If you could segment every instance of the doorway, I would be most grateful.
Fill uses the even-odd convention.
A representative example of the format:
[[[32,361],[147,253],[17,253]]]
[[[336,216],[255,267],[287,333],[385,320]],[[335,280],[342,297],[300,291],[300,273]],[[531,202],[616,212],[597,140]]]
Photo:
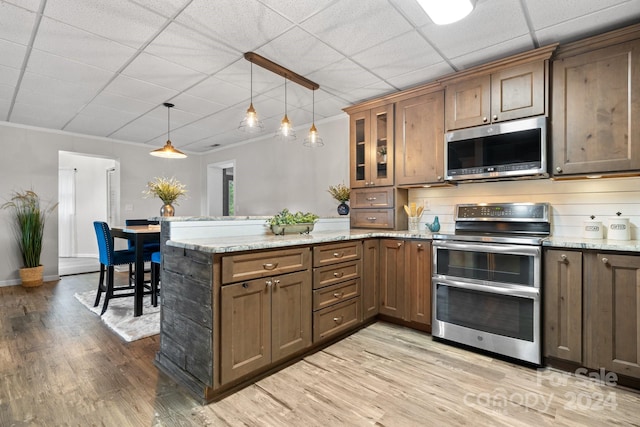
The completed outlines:
[[[236,214],[235,193],[235,160],[221,163],[207,165],[207,191],[208,207],[207,211],[209,216],[232,216]]]
[[[99,271],[98,251],[93,223],[97,220],[115,224],[119,222],[119,178],[120,170],[118,160],[85,154],[59,151],[59,191],[58,198],[60,205],[58,214],[59,276]]]

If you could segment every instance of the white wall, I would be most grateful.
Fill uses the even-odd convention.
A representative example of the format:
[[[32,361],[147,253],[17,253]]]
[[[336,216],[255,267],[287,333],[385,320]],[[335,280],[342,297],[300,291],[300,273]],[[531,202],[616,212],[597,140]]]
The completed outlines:
[[[329,185],[341,183],[349,185],[349,117],[345,114],[330,120],[315,122],[325,146],[313,149],[303,146],[306,131],[296,129],[299,138],[293,143],[279,141],[269,136],[226,149],[218,149],[202,157],[205,165],[235,160],[234,174],[236,215],[272,215],[285,208],[294,211],[311,211],[322,217],[337,216],[337,203],[327,191]]]
[[[187,186],[190,197],[179,202],[176,211],[176,215],[200,215],[202,198],[201,162],[199,156],[191,156],[182,160],[171,160],[152,157],[148,153],[153,148],[64,132],[48,130],[0,122],[0,149],[3,154],[0,160],[0,201],[4,202],[14,190],[33,189],[45,200],[57,202],[58,186],[58,151],[64,151],[95,155],[119,160],[121,169],[121,219],[158,216],[161,203],[160,199],[144,199],[142,192],[145,188],[146,182],[156,176],[174,176]],[[20,257],[11,228],[9,212],[0,209],[0,285],[19,284],[18,269],[22,266]],[[45,266],[44,275],[47,280],[58,278],[58,218],[55,212],[49,219],[46,226],[41,263]]]

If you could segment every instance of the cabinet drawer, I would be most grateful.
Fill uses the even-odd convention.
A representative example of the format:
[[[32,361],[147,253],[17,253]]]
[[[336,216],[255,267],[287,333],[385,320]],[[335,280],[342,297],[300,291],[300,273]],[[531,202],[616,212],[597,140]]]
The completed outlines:
[[[255,252],[237,255],[226,256],[222,258],[222,283],[224,284],[287,273],[304,270],[310,268],[310,248],[295,248],[273,251]]]
[[[362,245],[362,241],[351,241],[349,242],[316,246],[313,248],[314,254],[314,267],[318,267],[349,261],[361,259]]]
[[[392,188],[377,189],[379,188],[371,189],[360,189],[352,191],[350,204],[351,208],[390,208],[394,206],[394,189]]]
[[[353,261],[349,262],[326,266],[314,269],[314,273],[313,288],[316,289],[341,282],[343,281],[360,277],[361,273],[361,261]]]
[[[394,209],[352,209],[350,217],[351,227],[362,228],[369,228],[394,229]]]
[[[318,311],[314,312],[314,342],[316,342],[334,335],[338,334],[359,324],[362,318],[360,298],[356,297]]]
[[[360,279],[356,278],[348,281],[319,289],[313,290],[313,310],[319,310],[337,303],[360,295]]]

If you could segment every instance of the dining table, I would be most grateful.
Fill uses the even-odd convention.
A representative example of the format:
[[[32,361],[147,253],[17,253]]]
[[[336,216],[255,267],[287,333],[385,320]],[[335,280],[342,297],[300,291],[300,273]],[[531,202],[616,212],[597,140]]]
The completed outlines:
[[[133,241],[135,245],[135,262],[134,266],[135,270],[134,299],[134,317],[142,316],[143,310],[144,282],[144,244],[151,242],[160,242],[160,225],[130,225],[128,226],[115,226],[111,227],[111,233],[113,238],[120,238]]]

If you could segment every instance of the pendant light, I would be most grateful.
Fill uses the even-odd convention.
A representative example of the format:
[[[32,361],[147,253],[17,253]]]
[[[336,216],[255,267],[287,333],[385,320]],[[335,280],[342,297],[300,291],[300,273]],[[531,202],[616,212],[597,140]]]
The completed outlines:
[[[164,103],[163,106],[167,107],[168,115],[168,120],[167,141],[164,147],[155,150],[149,153],[153,156],[167,158],[176,159],[180,159],[188,157],[182,152],[173,147],[170,138],[170,109],[175,105],[170,103]]]
[[[308,147],[312,148],[316,148],[324,146],[324,143],[317,130],[315,126],[315,90],[312,91],[313,96],[312,97],[313,101],[312,106],[312,125],[309,131],[309,133],[303,144]]]
[[[428,15],[433,22],[438,25],[444,25],[459,21],[468,15],[475,7],[476,0],[418,0],[418,2]]]
[[[250,92],[251,99],[249,108],[248,108],[244,119],[239,123],[238,130],[248,133],[256,133],[262,131],[264,127],[263,123],[258,119],[257,113],[253,105],[252,100],[252,92],[253,94],[252,84],[253,62],[251,62],[251,79],[250,86],[251,94]]]
[[[276,133],[276,137],[282,140],[291,142],[296,139],[296,134],[289,119],[287,115],[287,86],[286,88],[287,79],[285,75],[285,83],[284,87],[285,91],[285,114],[281,122],[280,127]]]

